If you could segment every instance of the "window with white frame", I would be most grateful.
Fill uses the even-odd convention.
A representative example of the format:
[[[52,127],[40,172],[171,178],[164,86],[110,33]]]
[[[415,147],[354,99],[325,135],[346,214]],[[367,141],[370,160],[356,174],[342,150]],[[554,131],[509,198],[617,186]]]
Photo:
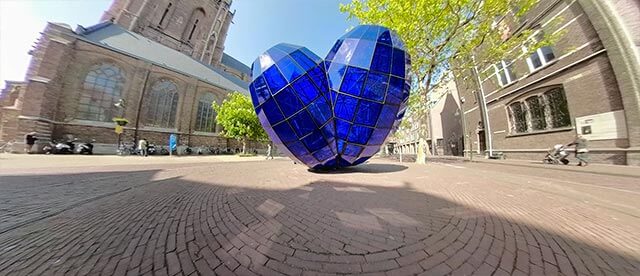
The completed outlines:
[[[515,75],[513,74],[512,67],[513,62],[508,62],[504,60],[502,60],[496,64],[494,64],[495,73],[499,83],[501,86],[505,86],[515,81]]]
[[[545,46],[538,49],[532,53],[530,55],[527,59],[527,63],[530,71],[532,72],[546,65],[554,59],[556,58],[551,47]]]

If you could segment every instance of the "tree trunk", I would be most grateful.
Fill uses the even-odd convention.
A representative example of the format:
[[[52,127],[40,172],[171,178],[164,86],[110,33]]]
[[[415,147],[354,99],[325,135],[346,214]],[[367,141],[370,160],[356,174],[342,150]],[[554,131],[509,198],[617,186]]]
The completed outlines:
[[[242,153],[243,155],[246,154],[246,139],[243,139],[242,142]]]

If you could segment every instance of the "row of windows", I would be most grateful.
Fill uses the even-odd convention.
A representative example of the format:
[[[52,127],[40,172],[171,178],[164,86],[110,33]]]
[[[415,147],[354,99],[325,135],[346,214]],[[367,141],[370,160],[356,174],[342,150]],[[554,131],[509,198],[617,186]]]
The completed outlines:
[[[538,49],[532,53],[527,57],[526,62],[528,66],[530,72],[534,72],[540,68],[546,65],[556,58],[551,47],[546,46]],[[503,87],[517,80],[517,78],[513,71],[513,65],[514,61],[508,61],[502,60],[494,65],[493,65],[498,82]]]
[[[103,63],[92,68],[85,77],[78,103],[76,117],[79,119],[95,121],[110,122],[113,117],[120,116],[120,111],[115,105],[123,96],[123,90],[125,81],[122,69],[110,63]],[[162,79],[152,84],[149,96],[150,100],[145,107],[143,122],[148,126],[167,128],[173,128],[175,124],[179,98],[178,87],[173,81]],[[213,93],[205,93],[198,100],[195,131],[215,132],[215,113],[211,106],[215,99]]]
[[[510,134],[526,133],[572,126],[564,89],[557,87],[537,95],[531,96],[521,101],[511,103],[508,107],[508,112],[510,124]]]

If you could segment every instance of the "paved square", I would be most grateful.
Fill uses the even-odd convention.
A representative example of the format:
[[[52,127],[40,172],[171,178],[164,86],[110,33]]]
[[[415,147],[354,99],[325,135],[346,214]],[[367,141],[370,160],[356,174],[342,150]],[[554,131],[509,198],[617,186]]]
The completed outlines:
[[[232,162],[214,157],[154,158],[83,156],[59,156],[37,157],[1,155],[0,163],[0,275],[315,275],[319,274],[458,275],[544,275],[640,275],[640,187],[636,178],[552,169],[471,163],[414,165],[396,163],[378,159],[344,173],[316,174],[287,160]]]

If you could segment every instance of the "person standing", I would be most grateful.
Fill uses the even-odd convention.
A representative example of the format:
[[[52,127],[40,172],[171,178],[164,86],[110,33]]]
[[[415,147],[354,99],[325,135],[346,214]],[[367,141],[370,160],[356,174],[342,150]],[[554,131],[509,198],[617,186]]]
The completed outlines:
[[[26,134],[24,139],[25,141],[25,153],[29,154],[32,153],[33,144],[34,145],[36,140],[38,140],[35,132],[30,132]]]
[[[148,155],[148,143],[146,139],[143,138],[139,140],[138,145],[138,149],[139,151],[141,156],[147,157]]]
[[[272,149],[271,144],[268,144],[267,150],[267,154],[266,159],[268,160],[269,158],[274,159],[272,153]]]
[[[578,166],[587,166],[588,164],[588,154],[589,150],[588,149],[587,140],[581,135],[577,135],[575,140],[571,143],[566,146],[575,146],[575,156],[579,161]]]

